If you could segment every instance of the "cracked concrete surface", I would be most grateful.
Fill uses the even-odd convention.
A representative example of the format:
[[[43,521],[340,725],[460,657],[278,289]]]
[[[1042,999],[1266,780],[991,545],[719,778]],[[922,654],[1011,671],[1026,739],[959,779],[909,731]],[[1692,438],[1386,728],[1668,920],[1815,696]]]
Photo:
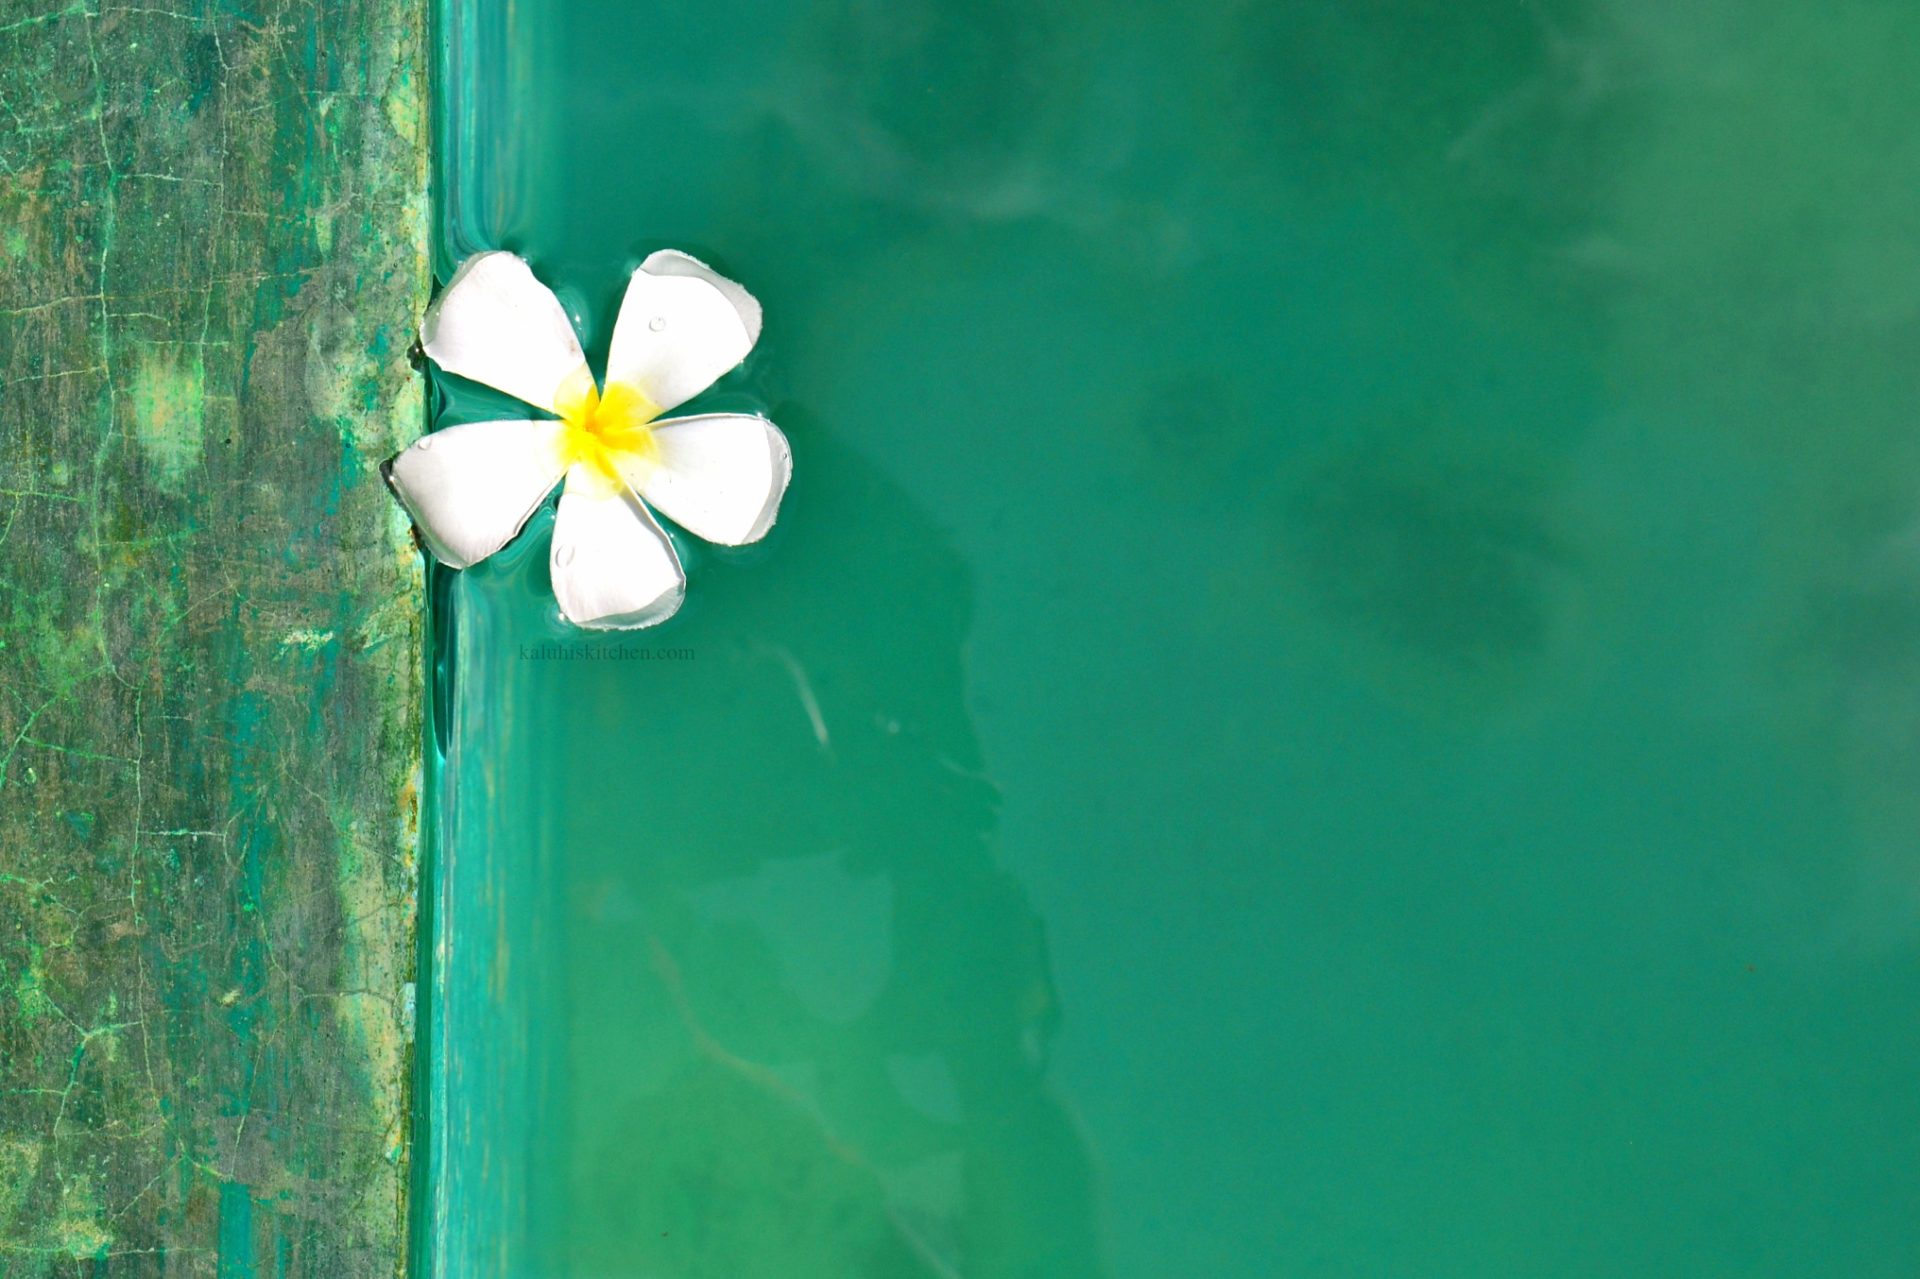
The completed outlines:
[[[211,0],[162,6],[0,1],[0,1275],[374,1276],[402,1269],[421,612],[416,552],[375,468],[420,430],[423,401],[406,353],[427,286],[424,7],[402,0]]]

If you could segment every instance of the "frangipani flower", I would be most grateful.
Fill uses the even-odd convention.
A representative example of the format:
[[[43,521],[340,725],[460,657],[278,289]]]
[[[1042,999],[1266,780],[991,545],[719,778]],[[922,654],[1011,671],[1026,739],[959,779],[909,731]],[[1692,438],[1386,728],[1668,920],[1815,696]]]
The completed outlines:
[[[549,553],[552,583],[562,614],[577,625],[596,628],[649,627],[673,615],[685,595],[680,561],[648,506],[696,536],[727,546],[755,542],[771,528],[792,471],[789,444],[773,423],[755,414],[715,413],[661,420],[659,416],[705,389],[744,359],[761,332],[761,306],[742,287],[681,252],[651,254],[632,276],[612,333],[604,387],[595,383],[563,306],[519,256],[493,251],[468,258],[426,314],[420,332],[425,351],[442,369],[500,390],[556,417],[480,422],[446,428],[422,438],[390,462],[387,477],[437,560],[465,568],[503,548],[564,477]]]

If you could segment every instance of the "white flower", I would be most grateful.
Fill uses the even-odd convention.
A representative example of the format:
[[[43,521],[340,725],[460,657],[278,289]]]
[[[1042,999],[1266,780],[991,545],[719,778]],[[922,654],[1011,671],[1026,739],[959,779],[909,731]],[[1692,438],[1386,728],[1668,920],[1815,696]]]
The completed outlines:
[[[761,307],[742,287],[681,252],[663,251],[649,255],[630,280],[611,338],[604,389],[596,385],[565,310],[520,257],[501,251],[468,257],[426,314],[420,331],[425,352],[444,370],[498,389],[557,417],[457,425],[425,436],[389,463],[388,478],[436,559],[458,569],[482,560],[507,545],[564,476],[549,555],[553,587],[563,616],[578,625],[599,628],[644,627],[663,621],[679,609],[686,586],[681,564],[649,506],[691,533],[724,546],[753,543],[771,528],[792,470],[788,442],[775,425],[758,415],[717,413],[662,420],[658,416],[703,390],[745,358],[761,331]]]

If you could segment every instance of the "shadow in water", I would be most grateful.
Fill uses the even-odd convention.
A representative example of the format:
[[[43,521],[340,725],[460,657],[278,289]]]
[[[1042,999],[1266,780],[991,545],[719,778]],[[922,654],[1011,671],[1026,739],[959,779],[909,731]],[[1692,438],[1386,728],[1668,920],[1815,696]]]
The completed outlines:
[[[1085,1144],[1045,1077],[1058,1012],[1041,925],[1022,886],[994,860],[997,803],[964,702],[963,653],[969,614],[968,568],[901,491],[798,412],[775,413],[794,438],[798,474],[780,523],[766,545],[735,553],[687,544],[691,587],[686,613],[661,631],[585,637],[554,622],[545,582],[545,515],[480,589],[517,598],[510,632],[495,639],[517,650],[512,729],[533,751],[541,856],[523,909],[552,911],[562,923],[534,948],[533,998],[565,1004],[532,1067],[543,1116],[532,1156],[536,1245],[550,1271],[580,1275],[1075,1276],[1100,1274]]]

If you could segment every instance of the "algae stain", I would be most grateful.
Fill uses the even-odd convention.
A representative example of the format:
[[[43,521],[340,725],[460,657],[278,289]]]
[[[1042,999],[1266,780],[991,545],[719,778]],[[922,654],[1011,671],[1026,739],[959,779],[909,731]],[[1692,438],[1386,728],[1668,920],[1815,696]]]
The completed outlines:
[[[107,1225],[96,1188],[90,1178],[82,1176],[64,1180],[57,1216],[50,1225],[48,1243],[51,1251],[63,1253],[77,1261],[88,1260],[104,1262],[114,1243],[114,1237]]]
[[[0,1229],[7,1229],[14,1224],[26,1202],[28,1192],[37,1173],[43,1147],[40,1141],[14,1136],[0,1137]]]
[[[29,964],[14,984],[14,999],[19,1025],[30,1027],[42,1021],[52,1010],[52,1003],[45,993],[41,946],[29,942]]]
[[[162,489],[177,494],[188,472],[201,461],[205,425],[205,389],[204,364],[198,353],[188,358],[151,349],[141,356],[134,372],[131,393],[135,438]]]

